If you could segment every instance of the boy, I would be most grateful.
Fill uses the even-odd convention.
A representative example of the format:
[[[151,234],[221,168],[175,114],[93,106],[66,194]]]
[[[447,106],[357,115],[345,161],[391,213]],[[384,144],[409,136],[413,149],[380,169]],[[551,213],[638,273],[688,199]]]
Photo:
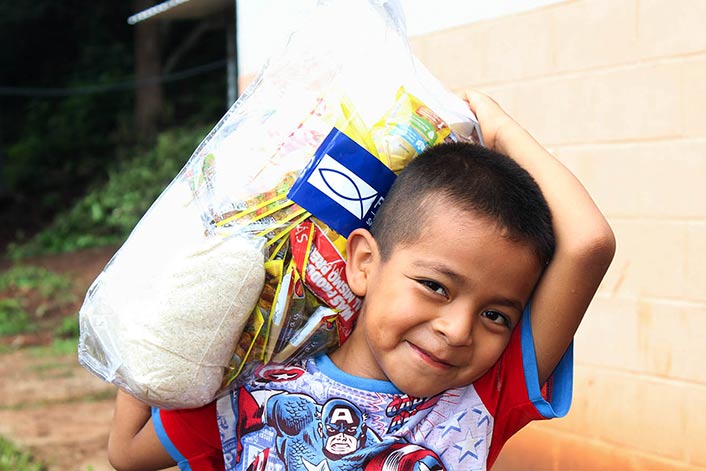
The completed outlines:
[[[531,420],[565,415],[570,404],[572,364],[571,340],[612,258],[616,244],[609,226],[580,183],[489,97],[469,91],[465,98],[479,120],[488,150],[466,144],[434,147],[409,165],[396,180],[370,231],[355,230],[347,241],[347,279],[352,290],[364,299],[360,316],[350,339],[334,352],[290,365],[267,365],[247,384],[211,405],[188,411],[155,411],[119,391],[109,446],[110,460],[117,469],[158,469],[179,462],[181,469],[294,470],[465,470],[490,468],[506,440]]]

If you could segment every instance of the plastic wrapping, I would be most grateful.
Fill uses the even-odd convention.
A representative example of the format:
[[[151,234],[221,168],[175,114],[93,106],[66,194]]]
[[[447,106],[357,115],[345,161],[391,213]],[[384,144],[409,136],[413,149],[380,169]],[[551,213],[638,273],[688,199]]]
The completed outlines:
[[[345,238],[355,227],[368,227],[397,173],[424,148],[448,140],[480,141],[479,125],[463,101],[446,90],[409,52],[401,6],[392,0],[339,0],[319,3],[306,23],[290,36],[284,48],[270,58],[260,75],[213,129],[145,215],[90,288],[80,311],[79,361],[92,372],[150,404],[167,408],[199,407],[226,392],[253,369],[272,361],[282,361],[336,347],[349,336],[362,302],[351,291],[345,280]]]

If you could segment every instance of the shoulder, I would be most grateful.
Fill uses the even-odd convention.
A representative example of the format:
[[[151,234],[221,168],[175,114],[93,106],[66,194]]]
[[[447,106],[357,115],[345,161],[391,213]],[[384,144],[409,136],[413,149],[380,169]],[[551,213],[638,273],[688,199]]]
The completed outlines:
[[[155,431],[162,445],[177,463],[188,463],[192,466],[197,462],[222,462],[222,450],[218,424],[216,418],[216,403],[214,402],[200,408],[192,409],[167,410],[154,408],[152,412],[152,417]]]
[[[509,343],[500,359],[487,373],[473,384],[484,403],[492,412],[501,407],[528,407],[537,409],[538,418],[547,418],[562,417],[568,412],[571,402],[573,370],[573,349],[571,345],[545,385],[541,385],[538,373],[534,337],[530,320],[531,310],[529,306],[524,311],[522,320],[513,333]]]

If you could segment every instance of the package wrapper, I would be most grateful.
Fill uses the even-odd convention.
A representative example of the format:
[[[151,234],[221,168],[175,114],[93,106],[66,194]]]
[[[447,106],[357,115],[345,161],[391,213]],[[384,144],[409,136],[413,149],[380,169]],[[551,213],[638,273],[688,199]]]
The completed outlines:
[[[424,148],[446,141],[481,141],[479,125],[463,101],[443,87],[409,51],[402,9],[396,0],[339,0],[319,3],[308,18],[271,57],[259,75],[192,154],[185,165],[141,219],[128,238],[92,284],[80,311],[79,362],[93,373],[151,405],[166,408],[188,408],[202,406],[230,390],[255,369],[335,348],[349,336],[362,301],[351,292],[345,277],[345,240],[356,227],[368,227],[397,173]]]

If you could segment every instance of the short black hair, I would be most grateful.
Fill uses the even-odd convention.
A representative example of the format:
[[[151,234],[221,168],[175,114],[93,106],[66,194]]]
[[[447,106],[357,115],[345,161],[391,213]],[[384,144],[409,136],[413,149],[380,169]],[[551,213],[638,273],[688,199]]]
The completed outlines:
[[[541,267],[547,265],[553,256],[555,243],[550,210],[540,188],[530,174],[510,157],[479,145],[463,142],[438,144],[425,150],[402,170],[385,199],[372,224],[371,232],[378,244],[383,260],[387,260],[396,246],[413,242],[421,236],[424,221],[434,203],[441,199],[456,205],[460,209],[497,222],[500,228],[506,230],[510,239],[530,244],[534,250]]]

